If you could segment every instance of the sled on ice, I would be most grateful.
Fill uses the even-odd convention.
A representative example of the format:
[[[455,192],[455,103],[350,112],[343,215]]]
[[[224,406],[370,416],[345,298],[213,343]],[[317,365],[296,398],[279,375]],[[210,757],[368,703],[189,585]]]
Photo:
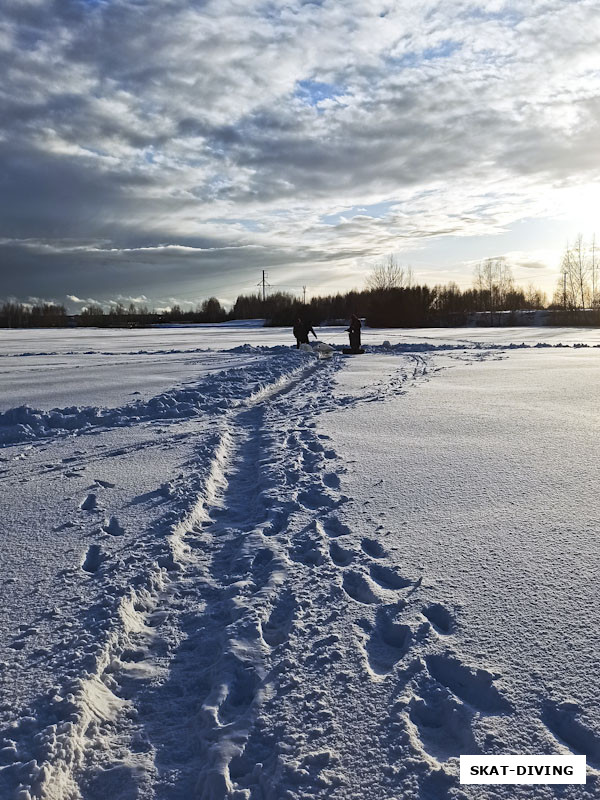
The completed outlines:
[[[316,354],[319,359],[326,359],[331,358],[335,350],[331,345],[320,341],[317,341],[312,344],[304,343],[300,345],[300,349],[306,352],[310,352]]]

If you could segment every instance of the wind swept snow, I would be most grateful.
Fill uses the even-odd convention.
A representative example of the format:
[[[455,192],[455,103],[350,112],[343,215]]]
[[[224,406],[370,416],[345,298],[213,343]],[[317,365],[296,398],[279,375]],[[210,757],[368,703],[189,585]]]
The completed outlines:
[[[498,342],[398,340],[387,330],[359,357],[323,359],[288,348],[258,327],[240,330],[219,328],[223,353],[212,351],[192,381],[187,361],[177,385],[153,393],[140,371],[140,398],[100,406],[82,387],[76,402],[54,409],[23,396],[1,418],[0,478],[3,490],[0,627],[0,797],[22,800],[190,800],[298,800],[302,798],[452,800],[486,798],[600,798],[600,713],[596,657],[600,628],[594,609],[598,592],[596,414],[595,391],[600,353],[593,348],[517,347],[498,331]],[[459,786],[459,754],[586,753],[589,765],[587,786]],[[174,330],[152,332],[156,375]],[[80,364],[82,354],[63,332],[62,357]],[[214,335],[191,330],[197,347],[214,343]],[[105,356],[116,372],[129,369],[119,353]],[[15,346],[14,362],[27,362],[26,347]],[[320,335],[336,349],[343,341]]]
[[[223,412],[230,407],[234,407],[254,392],[260,392],[263,386],[278,380],[298,367],[299,358],[287,351],[279,354],[279,359],[264,353],[258,362],[248,356],[248,350],[243,349],[237,360],[237,365],[206,376],[202,382],[180,388],[174,388],[145,400],[136,399],[120,407],[102,408],[95,406],[72,406],[47,410],[34,409],[26,404],[0,413],[0,443],[11,443],[88,430],[92,428],[111,428],[128,426],[142,422],[188,418],[207,413]],[[255,348],[250,348],[251,355]]]

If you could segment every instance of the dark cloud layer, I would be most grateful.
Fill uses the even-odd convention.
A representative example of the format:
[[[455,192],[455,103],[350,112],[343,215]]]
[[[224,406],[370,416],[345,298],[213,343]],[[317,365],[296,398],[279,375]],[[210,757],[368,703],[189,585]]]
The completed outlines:
[[[228,300],[253,283],[258,269],[273,268],[289,282],[309,273],[312,283],[355,282],[361,265],[380,255],[436,236],[494,233],[515,219],[546,213],[558,189],[592,183],[600,170],[600,94],[597,76],[599,26],[596,4],[590,0],[420,2],[409,7],[395,0],[327,0],[322,3],[189,0],[5,0],[0,15],[0,65],[4,78],[0,98],[0,296],[108,297],[145,294],[152,302],[215,293]],[[385,214],[356,213],[332,223],[325,219],[349,209],[385,204]]]

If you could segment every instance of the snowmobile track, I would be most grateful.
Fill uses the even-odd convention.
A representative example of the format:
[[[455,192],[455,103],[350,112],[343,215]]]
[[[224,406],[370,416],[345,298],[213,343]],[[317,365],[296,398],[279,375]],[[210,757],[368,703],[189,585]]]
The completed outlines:
[[[402,795],[443,800],[457,784],[451,760],[462,752],[477,752],[495,718],[510,718],[515,710],[500,676],[463,661],[456,643],[460,626],[453,609],[442,606],[424,575],[407,575],[380,526],[356,524],[357,506],[343,494],[343,468],[328,438],[316,431],[316,415],[395,396],[432,375],[430,357],[411,353],[385,386],[371,387],[356,399],[333,396],[332,379],[339,364],[319,362],[259,390],[240,407],[215,420],[214,440],[207,449],[203,486],[188,514],[170,527],[166,555],[143,587],[136,587],[121,603],[114,633],[99,656],[95,670],[83,676],[71,699],[72,716],[38,735],[38,763],[22,781],[31,796],[43,800],[94,800],[101,797],[159,800],[297,800],[307,796],[336,799],[359,796],[388,800]],[[550,736],[597,759],[597,741],[570,706],[546,703],[541,713]],[[101,552],[88,551],[80,566],[92,582],[104,571]],[[355,775],[344,777],[345,763],[360,765]],[[404,761],[414,764],[412,774],[401,768]]]

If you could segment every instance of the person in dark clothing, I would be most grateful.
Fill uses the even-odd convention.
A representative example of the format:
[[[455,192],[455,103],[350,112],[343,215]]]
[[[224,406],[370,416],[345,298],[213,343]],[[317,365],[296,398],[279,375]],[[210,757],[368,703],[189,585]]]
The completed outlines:
[[[354,352],[358,352],[361,348],[361,322],[357,315],[353,314],[350,322],[350,326],[347,330],[349,333],[350,347]]]
[[[309,343],[309,333],[312,333],[316,340],[317,336],[311,325],[298,318],[295,323],[293,329],[293,333],[297,341],[297,349],[304,343]]]

